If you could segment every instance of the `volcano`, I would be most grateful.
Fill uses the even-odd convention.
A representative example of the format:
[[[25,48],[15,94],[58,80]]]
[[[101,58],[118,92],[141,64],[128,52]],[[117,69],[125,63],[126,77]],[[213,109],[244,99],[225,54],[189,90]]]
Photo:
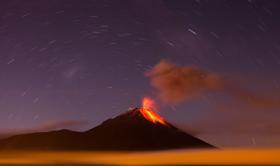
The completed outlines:
[[[77,132],[68,130],[64,130],[45,132],[26,134],[18,135],[7,138],[0,141],[0,149],[2,150],[6,149],[19,150],[111,150],[131,150],[135,151],[142,150],[158,150],[184,148],[215,148],[211,145],[182,131],[171,124],[160,118],[157,114],[150,111],[145,113],[143,108],[135,108],[112,119],[108,119],[98,126],[85,132]]]

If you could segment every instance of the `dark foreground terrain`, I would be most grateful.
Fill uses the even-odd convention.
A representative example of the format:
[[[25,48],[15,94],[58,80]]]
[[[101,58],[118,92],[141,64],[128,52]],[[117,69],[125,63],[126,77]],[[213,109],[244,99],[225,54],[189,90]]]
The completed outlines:
[[[115,151],[134,151],[155,150],[159,150],[183,148],[213,148],[215,147],[191,135],[180,130],[166,121],[166,124],[154,123],[148,120],[140,113],[139,109],[133,109],[112,119],[108,119],[98,126],[85,132],[78,132],[67,130],[63,130],[37,133],[25,134],[14,136],[0,141],[0,150],[60,150],[69,150],[73,151],[88,150]]]

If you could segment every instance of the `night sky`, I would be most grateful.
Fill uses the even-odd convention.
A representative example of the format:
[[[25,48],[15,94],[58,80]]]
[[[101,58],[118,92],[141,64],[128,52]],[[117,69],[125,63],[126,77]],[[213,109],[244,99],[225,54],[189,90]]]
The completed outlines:
[[[150,84],[149,78],[143,74],[163,59],[167,59],[179,65],[195,65],[213,71],[242,82],[242,86],[253,90],[260,94],[265,93],[277,97],[280,93],[280,0],[188,0],[80,0],[1,0],[0,5],[0,130],[3,134],[13,132],[48,130],[64,128],[76,130],[84,130],[89,129],[108,119],[126,111],[131,107],[140,107],[143,96],[151,96],[158,102],[160,113],[164,118],[181,128],[217,146],[228,147],[232,146],[247,147],[280,146],[280,108],[260,108],[245,106],[222,94],[205,94],[201,96],[175,105],[165,104],[158,100],[155,90]]]

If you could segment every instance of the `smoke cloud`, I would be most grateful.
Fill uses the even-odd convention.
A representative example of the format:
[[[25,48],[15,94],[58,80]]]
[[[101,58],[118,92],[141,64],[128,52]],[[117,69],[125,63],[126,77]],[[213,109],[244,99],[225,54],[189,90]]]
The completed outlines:
[[[185,101],[190,99],[204,94],[210,92],[222,92],[230,96],[235,100],[239,101],[251,106],[261,108],[280,108],[280,102],[279,98],[268,97],[256,92],[253,92],[231,80],[227,79],[222,75],[218,73],[209,71],[205,69],[195,66],[180,66],[169,61],[165,60],[162,60],[157,64],[150,70],[145,73],[146,76],[150,78],[151,86],[155,88],[158,94],[160,99],[164,102],[170,104],[174,104]]]
[[[158,64],[154,66],[151,70],[146,73],[146,76],[150,77],[151,81],[151,85],[158,91],[160,99],[165,102],[170,103],[175,103],[183,101],[202,94],[209,91],[214,91],[218,90],[222,88],[224,84],[222,80],[221,76],[215,73],[209,72],[203,69],[199,68],[195,66],[179,66],[170,62],[166,60],[161,60]]]

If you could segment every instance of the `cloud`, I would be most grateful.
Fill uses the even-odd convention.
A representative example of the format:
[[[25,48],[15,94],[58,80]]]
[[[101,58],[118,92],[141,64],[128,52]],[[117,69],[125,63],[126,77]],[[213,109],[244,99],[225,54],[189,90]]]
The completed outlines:
[[[175,104],[186,101],[193,98],[200,96],[206,93],[213,92],[221,92],[229,96],[234,100],[255,108],[267,108],[271,109],[280,108],[280,97],[275,97],[269,96],[262,93],[250,90],[244,85],[240,85],[232,78],[230,79],[216,72],[214,72],[195,66],[191,65],[187,66],[180,66],[171,62],[167,60],[162,60],[157,64],[150,70],[145,73],[146,76],[150,78],[151,86],[155,88],[158,95],[161,100],[162,101],[169,104]]]
[[[151,81],[151,85],[156,89],[159,94],[160,99],[165,102],[170,103],[178,103],[202,94],[209,91],[215,91],[223,88],[224,84],[223,80],[221,76],[215,73],[199,68],[195,66],[179,66],[170,62],[166,60],[161,60],[158,64],[154,66],[151,70],[146,73],[146,76],[150,77]]]
[[[40,126],[37,128],[35,129],[38,131],[46,131],[62,129],[67,128],[83,125],[89,122],[82,120],[64,120],[62,121],[48,121],[44,123]]]
[[[271,91],[269,96],[269,94],[258,91],[253,91],[248,89],[243,86],[239,86],[232,83],[231,83],[227,85],[227,89],[225,89],[232,97],[254,108],[276,109],[279,109],[280,107],[280,97],[275,94],[272,95]]]

